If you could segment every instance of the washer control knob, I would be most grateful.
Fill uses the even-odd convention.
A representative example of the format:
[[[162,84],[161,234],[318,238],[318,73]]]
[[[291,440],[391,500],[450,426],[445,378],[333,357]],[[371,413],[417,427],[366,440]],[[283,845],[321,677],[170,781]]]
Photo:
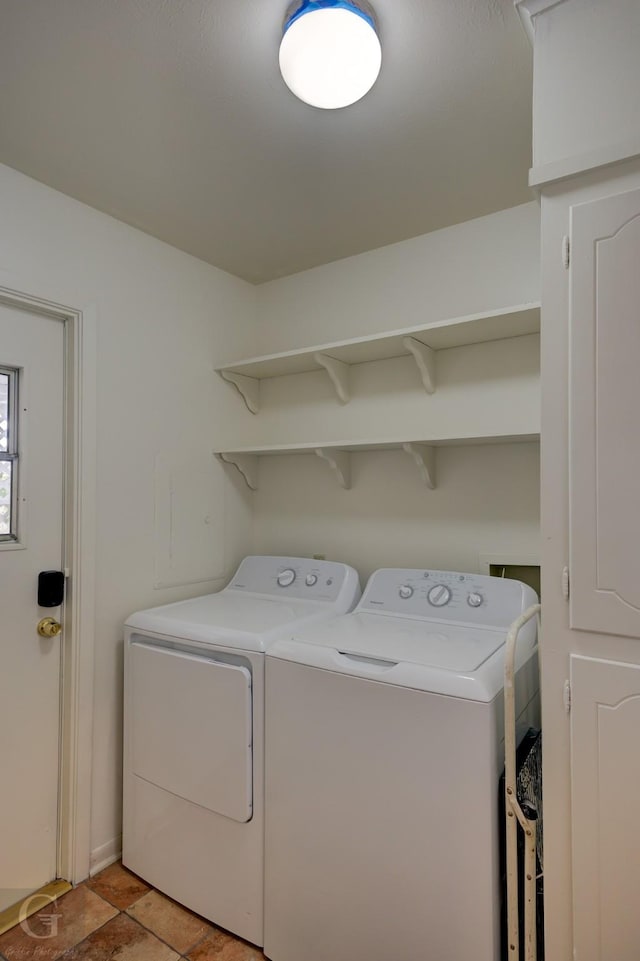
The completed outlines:
[[[279,586],[284,588],[290,586],[294,582],[296,578],[296,572],[292,569],[286,569],[278,574],[277,578],[277,582]]]
[[[318,576],[314,573],[308,573],[305,578],[305,582],[306,586],[311,587],[316,584],[318,580]]]
[[[405,584],[400,586],[398,593],[399,593],[400,598],[404,599],[408,599],[414,594],[414,589],[409,585]]]
[[[468,596],[467,601],[468,605],[474,608],[477,608],[481,606],[483,602],[483,598],[482,594],[475,592],[471,592]]]
[[[437,584],[430,589],[427,596],[430,604],[436,607],[442,607],[448,604],[451,599],[451,590],[446,584]]]

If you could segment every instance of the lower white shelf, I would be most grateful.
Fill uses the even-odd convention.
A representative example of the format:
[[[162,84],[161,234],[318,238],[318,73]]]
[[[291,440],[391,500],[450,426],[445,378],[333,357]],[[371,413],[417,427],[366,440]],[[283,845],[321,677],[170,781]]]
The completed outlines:
[[[436,485],[436,448],[444,446],[459,446],[534,442],[539,440],[539,433],[524,433],[520,434],[472,436],[451,438],[430,438],[418,437],[379,441],[359,441],[304,443],[285,446],[274,445],[218,450],[214,452],[224,463],[232,465],[239,471],[250,489],[258,490],[258,470],[259,458],[266,456],[301,454],[313,454],[327,462],[341,486],[348,490],[351,486],[351,454],[357,452],[388,450],[399,450],[410,456],[416,465],[421,480],[428,489],[434,489]]]

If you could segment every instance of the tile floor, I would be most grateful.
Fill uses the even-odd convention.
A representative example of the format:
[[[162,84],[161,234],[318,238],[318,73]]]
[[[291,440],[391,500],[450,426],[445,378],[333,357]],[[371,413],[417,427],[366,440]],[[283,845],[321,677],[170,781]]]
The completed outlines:
[[[261,951],[209,923],[151,888],[117,862],[61,897],[55,902],[0,937],[0,961],[131,961],[177,961],[181,958],[191,961],[266,961]]]

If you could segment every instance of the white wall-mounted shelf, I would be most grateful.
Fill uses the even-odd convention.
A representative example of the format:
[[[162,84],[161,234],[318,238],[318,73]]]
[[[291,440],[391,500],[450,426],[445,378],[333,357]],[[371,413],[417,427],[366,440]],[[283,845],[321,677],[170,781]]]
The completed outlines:
[[[324,369],[328,374],[341,404],[349,401],[349,370],[352,365],[407,355],[413,355],[426,393],[433,393],[436,387],[436,352],[444,349],[536,333],[540,330],[540,303],[528,303],[507,308],[443,320],[428,324],[295,350],[245,359],[216,368],[221,377],[236,387],[252,414],[260,410],[260,381],[264,379]]]
[[[351,485],[351,454],[355,452],[390,450],[399,450],[409,455],[418,469],[420,478],[427,488],[434,489],[436,485],[436,448],[443,446],[458,446],[528,442],[539,441],[539,434],[524,433],[520,434],[472,436],[451,438],[412,438],[382,441],[335,442],[327,443],[305,443],[283,446],[276,445],[247,447],[215,451],[216,455],[225,463],[233,465],[241,474],[250,490],[258,490],[258,469],[259,457],[298,454],[313,454],[327,461],[342,488],[349,489]]]

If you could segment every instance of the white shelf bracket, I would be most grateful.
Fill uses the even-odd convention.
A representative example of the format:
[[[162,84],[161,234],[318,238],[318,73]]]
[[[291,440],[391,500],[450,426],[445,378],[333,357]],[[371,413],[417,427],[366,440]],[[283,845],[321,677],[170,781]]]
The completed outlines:
[[[335,474],[339,484],[345,489],[350,489],[351,485],[351,462],[350,453],[347,451],[329,448],[315,448],[316,455],[327,462]]]
[[[435,489],[436,485],[436,473],[435,464],[436,452],[434,447],[428,445],[411,443],[403,443],[402,448],[414,461],[418,469],[421,478],[426,487],[430,489]]]
[[[258,491],[258,457],[254,454],[236,454],[224,452],[219,452],[217,455],[224,463],[233,465],[240,473],[251,491]]]
[[[430,394],[434,393],[436,386],[436,352],[431,348],[412,337],[405,337],[403,340],[403,345],[407,351],[413,355],[426,392]]]
[[[254,414],[258,413],[260,409],[260,381],[255,378],[228,370],[219,370],[221,377],[235,387],[241,395],[249,411]]]
[[[318,365],[326,370],[335,389],[338,399],[341,404],[345,404],[349,402],[350,398],[349,385],[349,365],[326,354],[318,353],[314,353],[314,360]]]

